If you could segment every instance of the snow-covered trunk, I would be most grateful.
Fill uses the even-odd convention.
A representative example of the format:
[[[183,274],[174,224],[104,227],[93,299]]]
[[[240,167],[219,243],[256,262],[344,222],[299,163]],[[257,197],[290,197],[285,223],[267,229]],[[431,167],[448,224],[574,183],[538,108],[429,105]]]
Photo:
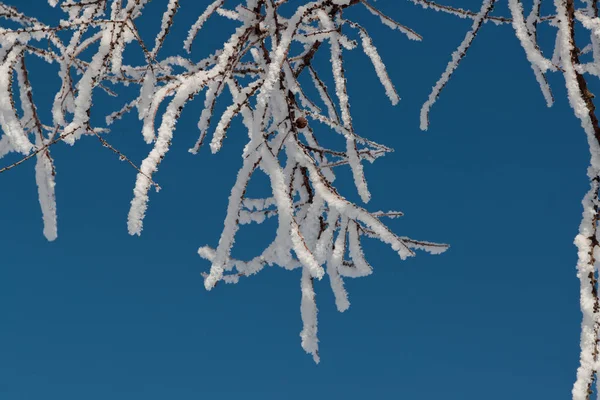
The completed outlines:
[[[592,385],[598,370],[598,337],[600,330],[600,304],[598,294],[598,272],[597,257],[600,256],[597,227],[598,223],[600,168],[600,128],[592,95],[585,78],[576,68],[580,63],[575,37],[575,13],[574,0],[555,0],[555,6],[557,11],[560,40],[560,55],[569,101],[587,136],[591,155],[591,164],[588,170],[588,176],[590,180],[590,189],[583,200],[583,215],[579,233],[574,240],[578,250],[577,270],[581,285],[581,308],[583,316],[581,336],[581,357],[573,392],[573,400],[588,400],[592,392]]]

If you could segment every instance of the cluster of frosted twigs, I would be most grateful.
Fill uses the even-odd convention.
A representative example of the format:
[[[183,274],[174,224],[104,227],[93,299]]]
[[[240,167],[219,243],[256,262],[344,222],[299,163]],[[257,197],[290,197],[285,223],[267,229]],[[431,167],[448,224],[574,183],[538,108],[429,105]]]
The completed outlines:
[[[32,157],[37,157],[36,176],[44,218],[44,231],[49,241],[56,238],[56,209],[54,191],[54,169],[50,146],[61,141],[72,145],[85,135],[92,135],[138,170],[128,221],[129,234],[141,234],[151,187],[159,188],[152,178],[169,150],[179,116],[186,105],[197,96],[204,96],[204,106],[198,118],[199,138],[189,152],[196,153],[206,141],[214,153],[228,140],[247,140],[237,178],[230,195],[222,233],[216,248],[200,247],[199,254],[213,264],[205,277],[205,287],[210,290],[220,281],[232,283],[272,265],[301,270],[302,347],[318,361],[317,312],[313,282],[327,275],[340,312],[350,306],[343,278],[368,276],[372,271],[363,253],[361,242],[364,237],[385,241],[403,260],[421,249],[437,255],[448,247],[396,235],[384,224],[384,219],[402,216],[400,212],[372,212],[340,195],[334,186],[336,168],[350,168],[362,204],[371,199],[362,164],[364,160],[372,162],[392,150],[361,136],[353,127],[344,71],[344,52],[361,47],[373,64],[374,70],[393,105],[400,100],[366,28],[345,18],[344,11],[349,7],[360,7],[388,27],[413,40],[421,40],[419,35],[362,0],[328,0],[304,1],[284,14],[280,11],[286,0],[216,0],[209,3],[190,29],[179,56],[161,57],[161,48],[178,15],[179,0],[166,0],[158,34],[151,43],[143,40],[135,24],[149,0],[54,0],[49,3],[64,10],[65,17],[58,26],[49,26],[9,6],[0,4],[0,15],[11,22],[11,28],[0,29],[0,123],[4,134],[0,142],[1,156],[11,151],[22,153],[23,159],[1,170],[5,171]],[[43,122],[36,111],[26,63],[29,57],[38,57],[56,66],[60,80],[52,107],[52,120]],[[106,134],[111,123],[134,111],[141,121],[141,137],[152,148],[139,167],[108,142]],[[240,224],[260,223],[269,218],[277,218],[278,225],[274,241],[252,260],[238,261],[229,256]],[[190,55],[195,40],[201,40],[200,30],[209,18],[226,17],[238,24],[222,47],[194,62]],[[137,86],[139,95],[105,117],[106,127],[91,126],[98,110],[93,105],[95,92],[101,91],[117,97],[124,86]],[[268,176],[272,193],[266,198],[248,198],[245,194],[254,173],[260,170]],[[328,74],[333,77],[333,88],[327,88],[326,79],[311,62],[318,52],[325,52],[330,60]],[[340,135],[345,146],[339,149],[323,147],[318,140],[323,133]],[[131,65],[123,53],[130,45],[142,49],[145,61],[140,65]],[[224,93],[233,100],[221,115],[213,115],[216,102]],[[315,87],[316,98],[311,98],[299,82],[303,73]],[[247,133],[229,131],[233,118],[240,118]],[[93,50],[92,58],[81,57],[82,52]]]
[[[208,290],[220,281],[232,283],[272,265],[301,270],[302,347],[318,361],[317,314],[313,281],[327,275],[340,311],[350,306],[342,278],[367,276],[372,271],[362,251],[361,240],[367,236],[388,243],[404,259],[418,249],[440,254],[447,246],[400,237],[388,229],[383,219],[402,215],[398,212],[372,212],[340,195],[334,186],[336,168],[349,167],[363,205],[371,198],[361,163],[374,160],[392,150],[363,137],[353,127],[344,71],[344,53],[360,46],[373,64],[374,70],[392,104],[400,100],[366,28],[345,18],[345,9],[356,6],[375,16],[383,24],[412,40],[422,39],[416,32],[389,17],[365,0],[302,0],[289,5],[287,0],[211,0],[190,29],[179,56],[161,57],[161,48],[178,15],[179,0],[164,0],[165,8],[156,37],[146,44],[135,26],[149,0],[48,0],[66,13],[58,26],[49,26],[0,2],[0,15],[11,27],[0,30],[0,158],[10,152],[22,153],[22,159],[1,169],[2,173],[34,157],[46,238],[56,239],[55,171],[50,146],[63,141],[72,145],[84,135],[92,135],[138,171],[128,219],[129,233],[140,235],[151,187],[159,188],[152,178],[169,149],[177,121],[186,104],[199,95],[204,95],[204,106],[198,118],[199,138],[189,151],[196,154],[206,141],[214,153],[220,150],[229,134],[234,141],[241,135],[228,132],[234,118],[240,118],[247,134],[241,167],[229,199],[224,227],[217,248],[201,247],[198,253],[213,264],[204,281]],[[426,0],[409,0],[417,5],[466,19],[473,22],[421,110],[421,129],[429,128],[429,112],[486,22],[511,27],[523,48],[548,107],[555,102],[545,75],[550,71],[563,74],[569,101],[587,136],[591,152],[590,189],[583,201],[584,213],[577,240],[582,313],[581,361],[573,391],[575,400],[590,399],[599,366],[600,303],[598,293],[598,225],[600,174],[600,129],[587,79],[600,76],[600,22],[596,0],[583,0],[578,7],[573,0],[532,0],[526,4],[519,0],[506,0],[510,16],[493,15],[496,0],[483,0],[479,10],[471,11]],[[108,126],[129,112],[135,112],[141,121],[142,139],[153,147],[139,167],[107,141]],[[26,66],[30,57],[38,57],[57,68],[60,83],[52,103],[52,121],[40,120]],[[270,217],[278,220],[275,240],[251,260],[234,260],[230,255],[239,225],[262,222]],[[237,27],[220,48],[196,62],[189,55],[203,25],[210,17],[234,19]],[[116,97],[124,86],[137,87],[139,95],[106,117],[106,126],[92,126],[91,115],[100,111],[93,107],[94,92],[102,91]],[[260,169],[270,178],[271,196],[259,199],[245,197],[252,175]],[[554,49],[548,58],[538,42],[538,25],[544,23],[552,27]],[[123,55],[129,45],[142,49],[145,60],[141,65],[130,65]],[[319,144],[322,133],[340,135],[345,146],[333,149]],[[319,71],[312,62],[317,52],[325,52],[330,60],[328,71]],[[225,92],[232,100],[221,115],[213,115],[215,104]],[[303,73],[314,86],[315,99],[299,84]],[[334,77],[328,89],[325,74]],[[544,5],[553,9],[543,16]],[[92,50],[91,59],[80,56]]]

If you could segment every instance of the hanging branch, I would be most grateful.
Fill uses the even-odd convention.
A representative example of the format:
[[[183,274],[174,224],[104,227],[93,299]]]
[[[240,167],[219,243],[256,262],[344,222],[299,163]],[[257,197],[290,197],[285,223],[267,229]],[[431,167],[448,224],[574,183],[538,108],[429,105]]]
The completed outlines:
[[[444,88],[466,54],[478,33],[485,19],[494,7],[495,0],[484,0],[479,12],[473,19],[473,23],[471,29],[466,35],[463,41],[452,55],[451,60],[448,64],[444,72],[434,87],[427,100],[423,105],[421,109],[420,126],[421,130],[427,130],[429,125],[429,114],[431,108],[438,98],[441,92]]]
[[[564,78],[569,102],[587,137],[591,156],[591,164],[588,170],[590,188],[583,200],[583,216],[575,243],[578,249],[577,275],[580,281],[580,295],[583,318],[581,332],[581,347],[580,364],[572,393],[574,400],[589,400],[593,392],[593,382],[597,381],[600,361],[600,300],[599,296],[597,252],[600,248],[598,237],[598,223],[600,207],[599,191],[600,187],[600,129],[593,100],[594,96],[589,89],[586,74],[600,76],[600,67],[598,63],[600,55],[600,25],[596,0],[588,0],[583,10],[577,10],[573,0],[554,0],[556,11],[556,18],[540,18],[541,0],[534,0],[532,11],[526,20],[523,14],[523,6],[521,0],[508,0],[512,18],[503,22],[511,22],[518,38],[532,67],[548,106],[552,105],[553,97],[544,73],[548,71],[560,71]],[[421,129],[427,129],[429,110],[459,62],[464,56],[483,20],[486,20],[494,1],[486,0],[480,12],[474,17],[471,12],[439,6],[426,0],[413,0],[413,2],[463,17],[474,18],[473,27],[457,51],[453,55],[453,60],[450,64],[422,109],[421,120]],[[537,24],[544,20],[552,20],[552,24],[557,27],[554,54],[551,60],[543,55],[538,42]],[[578,19],[589,32],[590,39],[585,52],[581,50],[576,41],[575,26]],[[579,55],[592,50],[594,60],[586,65],[580,62]]]
[[[49,1],[67,14],[58,26],[48,26],[0,3],[0,15],[18,24],[17,28],[0,28],[0,87],[8,96],[0,97],[0,121],[4,135],[0,140],[0,154],[18,150],[24,158],[0,170],[7,171],[37,155],[38,163],[38,185],[48,239],[55,239],[54,167],[48,148],[62,141],[74,146],[82,137],[92,135],[138,172],[127,222],[130,235],[140,235],[149,204],[151,187],[159,188],[153,179],[171,147],[179,117],[189,103],[204,91],[204,105],[198,117],[198,138],[190,151],[197,154],[208,141],[212,152],[219,152],[228,141],[247,139],[237,179],[230,193],[223,230],[216,248],[201,247],[198,254],[211,262],[210,272],[203,275],[208,291],[220,282],[233,283],[275,265],[291,270],[301,269],[301,346],[319,362],[316,293],[319,281],[328,274],[340,312],[350,306],[343,279],[365,276],[373,272],[361,247],[364,237],[386,242],[403,260],[421,250],[436,254],[446,251],[447,245],[425,242],[394,234],[384,223],[384,218],[401,216],[401,212],[371,212],[364,208],[370,197],[362,161],[372,162],[392,150],[360,135],[353,126],[345,69],[345,52],[354,50],[360,43],[393,105],[400,99],[367,28],[344,18],[343,11],[356,5],[408,39],[422,40],[418,33],[388,16],[364,0],[330,0],[302,1],[286,15],[279,10],[284,1],[264,0],[239,0],[226,3],[222,0],[210,2],[187,33],[183,54],[163,58],[161,53],[178,21],[179,0],[167,0],[153,45],[148,47],[137,28],[147,0]],[[52,103],[52,121],[45,126],[36,111],[24,59],[33,56],[58,67],[60,83]],[[92,121],[104,120],[110,126],[131,111],[141,120],[141,139],[152,147],[139,166],[106,140],[107,128],[92,126]],[[254,258],[246,261],[232,259],[231,252],[239,226],[262,222],[269,218],[277,220],[276,239]],[[236,25],[222,47],[201,59],[192,50],[192,43],[200,38],[201,27],[211,18],[225,17]],[[337,169],[346,167],[352,171],[355,187],[362,200],[360,204],[345,199],[333,184]],[[267,175],[272,190],[264,198],[250,199],[245,196],[255,172],[259,170]],[[95,107],[98,90],[118,98],[131,91],[123,88],[136,87],[135,94],[113,110]],[[324,75],[312,62],[319,52],[327,51],[335,91],[329,92]],[[346,144],[341,148],[320,146],[318,138],[337,133]],[[22,111],[17,110],[12,95],[12,73],[17,67]],[[232,94],[223,114],[215,116],[217,102],[225,100],[223,93]],[[144,58],[135,64],[126,56],[132,46],[142,53]],[[303,73],[317,89],[316,98],[303,88]],[[239,116],[247,132],[231,132],[232,121]],[[94,52],[91,58],[82,59],[82,53]],[[29,141],[30,133],[35,134],[34,144]]]

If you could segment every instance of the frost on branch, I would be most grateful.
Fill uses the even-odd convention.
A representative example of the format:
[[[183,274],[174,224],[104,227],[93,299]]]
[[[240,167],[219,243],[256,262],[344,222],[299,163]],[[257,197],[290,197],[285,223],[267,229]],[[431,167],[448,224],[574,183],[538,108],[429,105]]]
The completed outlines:
[[[181,7],[178,0],[163,0],[163,12],[154,37],[145,42],[135,25],[149,0],[48,0],[50,6],[59,8],[66,14],[58,26],[50,26],[0,2],[0,14],[7,28],[0,28],[0,156],[20,153],[22,159],[1,169],[1,173],[36,157],[36,180],[47,239],[56,239],[55,167],[49,148],[60,141],[73,145],[85,135],[92,136],[138,172],[128,219],[129,233],[141,235],[151,187],[159,188],[152,178],[168,152],[178,120],[187,103],[202,93],[205,105],[198,115],[198,138],[189,151],[196,154],[207,141],[212,152],[219,152],[227,140],[239,140],[230,129],[233,118],[240,118],[244,124],[242,164],[230,194],[224,228],[216,248],[201,247],[198,254],[213,264],[205,277],[205,287],[210,290],[219,282],[234,283],[274,264],[290,270],[301,269],[301,346],[318,361],[316,284],[327,274],[339,311],[347,310],[350,303],[343,279],[366,276],[373,272],[362,251],[362,239],[371,237],[389,244],[403,260],[421,249],[436,254],[444,251],[447,246],[400,237],[389,230],[384,219],[402,214],[367,211],[364,205],[371,199],[362,161],[372,162],[392,150],[365,137],[354,129],[344,67],[344,53],[361,46],[393,105],[400,99],[368,30],[345,17],[345,9],[356,6],[409,40],[421,40],[416,32],[386,15],[366,0],[244,0],[211,0],[190,28],[182,45],[183,55],[163,57],[161,51]],[[591,153],[590,188],[583,200],[584,212],[575,243],[578,249],[578,272],[582,314],[581,361],[573,391],[575,400],[590,399],[600,365],[600,301],[598,293],[598,214],[600,206],[600,129],[587,79],[600,76],[600,22],[596,0],[583,0],[576,6],[574,0],[506,0],[510,16],[492,15],[497,0],[485,0],[474,11],[437,3],[432,0],[410,0],[418,6],[465,19],[471,25],[421,110],[421,129],[428,129],[431,109],[488,21],[513,33],[523,49],[548,107],[555,101],[545,74],[553,72],[562,74],[570,104],[587,137]],[[141,139],[153,147],[139,167],[106,140],[108,128],[94,125],[100,111],[92,105],[98,91],[117,98],[124,86],[136,87],[138,95],[104,118],[108,126],[133,110],[141,122]],[[60,82],[51,107],[52,120],[44,123],[38,113],[27,69],[28,60],[34,56],[56,68]],[[275,240],[251,260],[234,260],[230,254],[240,225],[263,222],[271,217],[278,221]],[[227,18],[237,25],[222,47],[194,62],[190,55],[208,18]],[[350,168],[361,204],[348,200],[333,186],[337,168]],[[260,170],[268,176],[272,193],[265,198],[248,198],[245,194],[255,172]],[[340,135],[345,146],[339,149],[321,145],[323,135]],[[326,54],[331,71],[320,71],[311,63],[318,51]],[[123,57],[131,46],[143,52],[143,61],[135,65]],[[215,105],[224,92],[233,99],[221,115],[214,115]],[[551,40],[538,41],[539,24],[547,24]],[[303,90],[304,75],[315,86],[316,99]],[[554,44],[551,58],[539,42]],[[541,15],[546,3],[555,11],[549,15]],[[334,78],[328,87],[326,73]]]
[[[403,260],[420,250],[435,254],[445,251],[446,245],[414,240],[391,232],[384,220],[401,216],[399,212],[370,212],[364,206],[371,198],[362,162],[372,162],[392,150],[363,136],[354,129],[345,73],[344,52],[362,47],[392,104],[400,99],[368,30],[343,15],[346,8],[359,6],[373,22],[380,22],[410,40],[421,40],[419,35],[363,0],[323,0],[298,2],[293,7],[280,0],[211,1],[190,28],[179,56],[161,57],[161,50],[178,16],[179,0],[164,0],[162,16],[152,39],[145,41],[136,27],[148,0],[49,1],[66,13],[59,26],[49,26],[6,5],[0,5],[0,16],[20,26],[0,30],[0,90],[8,95],[0,97],[0,122],[4,134],[0,140],[0,153],[21,152],[25,158],[0,170],[5,171],[35,156],[37,160],[36,174],[44,223],[44,232],[50,241],[56,238],[55,171],[49,147],[62,141],[74,146],[84,136],[92,136],[138,171],[127,223],[130,235],[141,235],[152,187],[159,188],[153,177],[169,150],[179,118],[186,105],[197,96],[203,96],[203,108],[198,115],[198,138],[189,151],[196,154],[206,142],[213,153],[220,151],[228,140],[246,140],[241,166],[229,198],[224,226],[216,248],[201,247],[198,254],[212,263],[204,284],[209,291],[219,282],[233,283],[275,265],[291,270],[299,269],[302,325],[301,345],[318,363],[316,284],[327,274],[339,311],[345,311],[350,304],[343,279],[367,276],[373,272],[362,249],[362,239],[371,238],[386,242]],[[125,99],[123,106],[103,116],[108,126],[133,111],[141,121],[141,139],[152,147],[139,167],[108,142],[107,127],[96,126],[100,110],[93,105],[98,91],[119,98],[123,86],[137,87],[135,98]],[[37,113],[25,62],[35,56],[57,69],[60,83],[51,106],[51,121],[43,123]],[[235,260],[230,255],[240,225],[263,222],[271,217],[278,222],[274,241],[251,260]],[[196,40],[201,40],[201,30],[209,18],[228,18],[236,25],[222,47],[196,61],[190,57]],[[337,168],[350,168],[361,204],[346,199],[333,185]],[[247,188],[257,170],[267,175],[271,190],[266,198],[247,198]],[[340,149],[323,146],[318,139],[325,135],[339,135],[345,145]],[[321,71],[311,63],[318,52],[325,53],[331,70]],[[131,46],[142,52],[144,61],[134,65],[124,55]],[[234,119],[240,118],[247,132],[233,132],[229,130]],[[222,114],[214,115],[216,102],[232,99]],[[301,86],[305,74],[315,98]],[[328,88],[326,74],[334,78]],[[288,12],[280,12],[285,3]],[[17,89],[19,102],[13,99]]]
[[[439,5],[429,0],[412,0],[415,4],[472,20],[472,26],[459,46],[441,77],[433,89],[421,112],[421,129],[426,130],[429,126],[429,113],[432,106],[465,56],[485,22],[492,21],[499,25],[510,24],[530,64],[548,106],[552,106],[554,99],[546,77],[545,72],[560,72],[563,76],[569,103],[586,134],[591,156],[591,164],[588,170],[590,188],[582,201],[584,210],[578,234],[574,240],[578,251],[577,274],[580,281],[580,296],[583,318],[581,330],[581,347],[580,364],[572,393],[574,400],[588,400],[594,392],[594,380],[596,384],[595,392],[599,395],[598,373],[600,366],[600,301],[598,293],[598,259],[600,255],[600,244],[598,231],[600,176],[600,129],[592,94],[588,88],[588,78],[600,76],[600,21],[597,2],[593,0],[584,0],[582,9],[577,9],[574,0],[545,1],[555,9],[555,15],[541,16],[542,0],[532,0],[528,15],[521,0],[507,0],[511,18],[490,16],[496,0],[484,0],[478,12]],[[551,58],[545,56],[538,39],[537,25],[544,22],[553,28],[551,41],[554,45]],[[591,52],[589,61],[582,61]]]

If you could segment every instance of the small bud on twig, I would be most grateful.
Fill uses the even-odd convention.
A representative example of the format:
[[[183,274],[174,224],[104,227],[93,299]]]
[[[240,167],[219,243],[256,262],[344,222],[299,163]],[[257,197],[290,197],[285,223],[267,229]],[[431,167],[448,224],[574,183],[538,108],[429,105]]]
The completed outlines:
[[[296,119],[295,124],[298,129],[304,129],[308,124],[308,122],[306,118],[304,117],[300,117]]]

